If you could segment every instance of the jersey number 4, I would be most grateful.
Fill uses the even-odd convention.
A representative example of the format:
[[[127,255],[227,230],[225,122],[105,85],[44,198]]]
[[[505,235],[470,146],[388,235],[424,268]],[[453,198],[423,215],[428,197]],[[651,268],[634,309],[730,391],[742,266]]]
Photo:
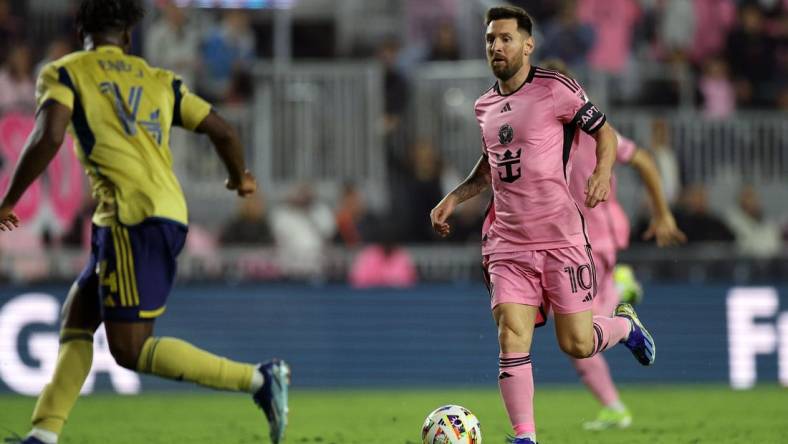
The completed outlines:
[[[131,86],[127,99],[124,98],[120,88],[115,82],[102,82],[100,85],[101,92],[110,96],[113,101],[116,113],[126,134],[130,136],[137,136],[137,126],[142,127],[155,140],[157,145],[161,145],[162,139],[162,130],[160,122],[160,111],[157,109],[151,113],[148,120],[137,120],[138,111],[143,93],[143,86]]]

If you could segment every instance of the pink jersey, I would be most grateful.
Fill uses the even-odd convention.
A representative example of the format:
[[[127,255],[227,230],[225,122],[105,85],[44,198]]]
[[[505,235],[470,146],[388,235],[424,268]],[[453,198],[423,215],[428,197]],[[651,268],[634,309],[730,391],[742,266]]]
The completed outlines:
[[[519,89],[509,95],[502,95],[495,85],[476,101],[475,110],[482,133],[483,151],[489,162],[492,179],[493,201],[483,232],[482,254],[552,249],[588,245],[588,240],[581,212],[571,195],[567,180],[569,172],[569,153],[578,136],[577,127],[590,134],[602,127],[606,118],[587,98],[581,87],[572,79],[552,71],[532,66],[528,78]]]
[[[628,219],[616,197],[616,182],[614,176],[609,198],[592,209],[585,206],[585,189],[587,181],[595,169],[596,163],[596,141],[591,137],[585,134],[581,134],[577,142],[577,146],[573,147],[572,166],[570,178],[570,188],[572,195],[582,210],[585,217],[591,244],[594,251],[612,251],[624,249],[628,244],[630,228]],[[634,142],[618,134],[618,142],[616,156],[617,162],[625,164],[630,162],[636,150],[636,146]]]

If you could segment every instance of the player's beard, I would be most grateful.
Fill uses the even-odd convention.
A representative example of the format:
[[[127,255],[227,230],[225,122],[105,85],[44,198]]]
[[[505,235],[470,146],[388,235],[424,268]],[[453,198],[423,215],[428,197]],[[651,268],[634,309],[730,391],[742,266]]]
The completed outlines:
[[[503,66],[495,64],[494,59],[489,60],[490,65],[495,77],[501,81],[506,82],[518,72],[523,67],[523,57],[521,53],[518,57],[510,60],[506,60]]]

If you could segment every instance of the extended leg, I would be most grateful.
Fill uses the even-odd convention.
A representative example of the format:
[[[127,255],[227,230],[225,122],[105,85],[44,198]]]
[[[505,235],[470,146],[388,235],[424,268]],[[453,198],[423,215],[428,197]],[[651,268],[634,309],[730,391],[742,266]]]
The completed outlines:
[[[601,316],[592,316],[591,310],[577,313],[565,314],[555,313],[557,339],[562,350],[572,357],[580,359],[589,357],[614,346],[627,338],[632,327],[632,323],[627,318],[618,316],[609,317]]]
[[[290,369],[284,361],[274,360],[261,366],[236,362],[210,353],[179,339],[167,337],[152,337],[154,322],[150,321],[128,322],[109,321],[105,323],[111,353],[119,365],[132,370],[173,380],[191,382],[208,387],[221,390],[240,391],[252,393],[255,401],[264,411],[269,421],[271,438],[274,443],[279,442],[283,437],[287,422],[287,387],[289,383]]]
[[[92,364],[93,348],[93,334],[101,323],[95,282],[91,281],[81,288],[76,283],[72,286],[63,309],[63,318],[60,336],[60,346],[56,367],[50,383],[45,386],[37,401],[32,417],[33,430],[30,434],[45,443],[55,443],[78,397]]]
[[[127,369],[175,380],[192,382],[211,388],[223,390],[253,392],[262,385],[262,380],[254,365],[235,362],[209,353],[179,339],[167,337],[152,337],[154,321],[126,322],[106,321],[106,328],[110,350],[117,363]],[[256,373],[259,380],[254,381]]]

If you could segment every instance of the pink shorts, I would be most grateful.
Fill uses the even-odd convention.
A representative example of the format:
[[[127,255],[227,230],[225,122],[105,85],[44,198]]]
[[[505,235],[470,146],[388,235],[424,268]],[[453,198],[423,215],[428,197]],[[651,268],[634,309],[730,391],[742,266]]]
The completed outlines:
[[[592,253],[596,269],[598,289],[597,295],[593,302],[592,310],[594,315],[598,315],[611,317],[619,301],[619,297],[613,277],[617,255],[615,250],[606,250],[600,251],[594,250]]]
[[[484,257],[492,308],[502,303],[514,303],[542,307],[542,316],[551,310],[561,314],[569,314],[591,310],[597,289],[595,264],[590,247],[573,246],[557,249],[492,254]]]

